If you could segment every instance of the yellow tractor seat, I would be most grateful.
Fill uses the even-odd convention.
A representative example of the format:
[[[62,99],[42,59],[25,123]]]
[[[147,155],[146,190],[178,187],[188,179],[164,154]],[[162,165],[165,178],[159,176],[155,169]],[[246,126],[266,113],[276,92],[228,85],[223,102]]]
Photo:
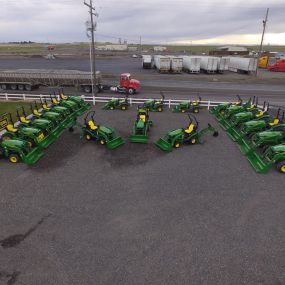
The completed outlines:
[[[139,115],[139,120],[144,121],[142,122],[146,122],[146,116],[144,115]]]
[[[94,122],[90,120],[88,123],[88,127],[92,130],[95,130],[99,128],[94,124]]]
[[[21,118],[20,116],[20,119],[21,123],[28,124],[30,123],[30,121],[26,119],[26,118],[22,116]]]
[[[275,119],[269,123],[270,126],[274,126],[279,124],[280,120],[279,119]]]
[[[17,131],[16,127],[15,129],[14,126],[12,124],[8,124],[6,127],[6,130],[10,132],[16,133]]]
[[[63,94],[60,94],[61,99],[65,100],[69,98]]]
[[[195,127],[195,125],[194,124],[190,124],[184,131],[185,133],[190,134],[194,131]]]
[[[264,115],[265,112],[262,111],[258,113],[254,116],[258,118]]]
[[[37,116],[41,116],[42,115],[38,110],[34,109],[33,112],[33,114]]]
[[[50,108],[47,108],[49,107],[45,104],[43,104],[43,109],[46,110],[50,110]]]
[[[53,97],[52,102],[52,103],[56,105],[60,103],[55,99]]]

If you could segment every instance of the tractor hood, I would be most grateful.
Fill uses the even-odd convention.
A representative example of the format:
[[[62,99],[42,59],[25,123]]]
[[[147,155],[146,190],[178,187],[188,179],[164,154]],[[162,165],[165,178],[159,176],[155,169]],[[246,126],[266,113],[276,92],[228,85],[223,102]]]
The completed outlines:
[[[25,141],[17,140],[6,140],[2,142],[2,144],[3,146],[11,149],[14,148],[12,149],[18,148],[18,149],[27,147],[27,143]]]
[[[183,134],[183,129],[176,129],[178,130],[174,130],[168,133],[168,136],[171,137],[175,137],[175,136]]]
[[[26,135],[33,134],[33,135],[37,135],[42,131],[36,128],[30,127],[24,127],[22,128],[21,129],[21,133],[22,133]]]
[[[44,115],[47,117],[53,118],[51,117],[55,118],[58,118],[62,116],[58,113],[54,112],[47,111],[49,112],[46,112]]]
[[[283,137],[283,133],[282,132],[274,131],[264,131],[266,132],[261,132],[256,135],[258,137],[256,138],[262,139],[279,137],[281,138]]]
[[[245,118],[252,117],[252,113],[250,112],[244,112],[240,113],[236,114],[235,113],[234,118],[240,119],[241,118]]]
[[[34,124],[39,126],[43,126],[43,127],[51,125],[51,121],[44,119],[35,119],[33,122]]]
[[[252,120],[252,121],[245,122],[244,125],[246,127],[253,127],[261,125],[260,126],[266,125],[265,124],[265,122],[263,121]]]
[[[273,153],[285,153],[285,144],[279,144],[281,145],[272,146],[271,149]]]

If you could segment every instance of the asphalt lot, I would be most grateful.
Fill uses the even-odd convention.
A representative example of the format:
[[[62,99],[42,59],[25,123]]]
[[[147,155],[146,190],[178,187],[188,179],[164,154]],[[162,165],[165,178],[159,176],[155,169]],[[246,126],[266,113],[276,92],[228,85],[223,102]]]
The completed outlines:
[[[23,164],[11,165],[5,160],[0,161],[1,172],[0,209],[0,284],[50,285],[125,284],[266,284],[284,284],[285,202],[284,184],[285,177],[272,169],[268,175],[256,174],[236,146],[219,127],[214,118],[204,110],[197,116],[202,129],[209,122],[218,128],[220,135],[217,139],[207,134],[204,145],[186,146],[167,154],[156,148],[152,143],[171,129],[187,125],[187,115],[170,113],[167,109],[164,113],[150,113],[154,125],[150,133],[150,141],[148,145],[127,144],[116,150],[110,151],[94,142],[80,140],[80,132],[66,133],[46,151],[45,155],[35,166],[29,167]],[[135,116],[135,107],[127,111],[101,111],[97,106],[97,123],[115,128],[125,140],[129,136]]]

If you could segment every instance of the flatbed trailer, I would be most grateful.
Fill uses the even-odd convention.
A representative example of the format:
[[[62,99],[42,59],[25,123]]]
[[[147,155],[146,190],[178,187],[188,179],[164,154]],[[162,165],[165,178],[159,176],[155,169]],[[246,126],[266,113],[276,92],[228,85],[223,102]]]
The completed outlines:
[[[79,90],[87,93],[91,93],[92,89],[91,76],[89,72],[70,71],[66,70],[53,71],[45,70],[47,71],[39,70],[20,70],[16,71],[0,71],[0,89],[5,90],[11,90],[30,91],[39,88],[40,86],[57,87],[62,87],[71,86],[75,87]],[[99,92],[106,87],[101,84],[102,78],[100,72],[96,72],[96,86]]]

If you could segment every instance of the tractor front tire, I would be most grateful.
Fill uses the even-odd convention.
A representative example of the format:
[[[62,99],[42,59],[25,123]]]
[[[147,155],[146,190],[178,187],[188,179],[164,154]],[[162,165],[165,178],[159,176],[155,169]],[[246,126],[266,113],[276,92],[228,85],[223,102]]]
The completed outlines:
[[[92,139],[91,135],[87,134],[84,136],[87,141],[90,141]]]
[[[180,148],[180,143],[179,142],[175,142],[174,147],[176,148]]]
[[[282,173],[285,174],[285,161],[284,161],[277,163],[277,170]]]
[[[158,109],[158,112],[162,112],[162,108],[160,106]]]
[[[9,157],[9,161],[12,163],[18,163],[20,161],[20,157],[16,154],[10,154]]]
[[[105,145],[106,143],[107,142],[103,139],[102,139],[99,141],[101,145]]]
[[[121,109],[122,110],[126,110],[128,108],[126,106],[122,106]]]

